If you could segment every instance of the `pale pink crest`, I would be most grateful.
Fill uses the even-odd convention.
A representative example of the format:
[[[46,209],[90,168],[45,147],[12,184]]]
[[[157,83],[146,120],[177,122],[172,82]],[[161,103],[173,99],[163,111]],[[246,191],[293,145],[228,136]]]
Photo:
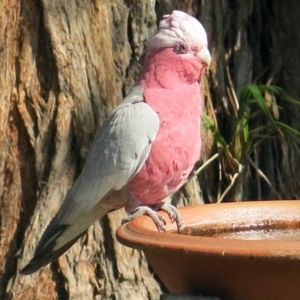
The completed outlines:
[[[159,25],[159,29],[157,33],[151,38],[148,44],[149,49],[154,48],[174,47],[177,43],[186,43],[192,47],[196,47],[200,50],[203,46],[207,46],[207,36],[204,28],[199,21],[195,18],[181,11],[174,10],[171,15],[164,15]]]

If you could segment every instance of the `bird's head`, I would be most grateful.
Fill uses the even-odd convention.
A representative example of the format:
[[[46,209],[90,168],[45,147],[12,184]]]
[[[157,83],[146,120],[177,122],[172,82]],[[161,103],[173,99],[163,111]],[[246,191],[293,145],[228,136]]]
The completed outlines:
[[[180,55],[192,55],[199,58],[206,68],[210,65],[211,58],[210,53],[207,47],[207,36],[205,30],[199,21],[193,17],[181,11],[174,10],[170,15],[164,15],[159,25],[159,30],[150,40],[148,44],[148,50],[154,49],[152,50],[163,48],[172,48],[174,52]]]

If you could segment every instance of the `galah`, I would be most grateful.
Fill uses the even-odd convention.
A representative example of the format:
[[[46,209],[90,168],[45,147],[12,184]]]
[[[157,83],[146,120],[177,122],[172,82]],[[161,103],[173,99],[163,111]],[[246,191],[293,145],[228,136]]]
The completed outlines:
[[[127,221],[144,214],[151,216],[159,230],[164,231],[165,220],[157,211],[162,210],[167,212],[173,222],[175,221],[179,229],[184,225],[177,209],[170,204],[161,202],[165,197],[177,190],[186,182],[189,175],[200,156],[201,144],[200,130],[201,124],[202,102],[199,81],[211,59],[207,46],[207,38],[205,30],[198,20],[181,11],[174,11],[169,15],[165,15],[159,25],[158,32],[149,40],[145,62],[135,86],[106,120],[96,136],[86,162],[81,173],[68,193],[61,207],[46,229],[36,249],[33,259],[21,270],[21,274],[30,274],[54,260],[70,248],[77,239],[98,219],[110,212],[124,207],[131,215],[124,220]]]

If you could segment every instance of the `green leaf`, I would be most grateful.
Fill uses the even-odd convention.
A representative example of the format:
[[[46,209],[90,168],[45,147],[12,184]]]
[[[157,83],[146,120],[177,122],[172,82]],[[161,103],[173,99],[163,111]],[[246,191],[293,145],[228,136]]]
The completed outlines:
[[[259,88],[261,89],[262,93],[267,92],[272,93],[276,96],[278,96],[287,101],[291,103],[296,105],[300,105],[300,101],[295,99],[292,97],[286,92],[281,88],[277,86],[271,85],[260,85]]]
[[[300,137],[300,131],[299,131],[292,127],[282,122],[276,121],[276,125],[277,123],[278,127],[282,127],[281,128],[286,130],[292,134],[293,134]]]
[[[248,88],[253,97],[254,98],[250,101],[253,103],[256,103],[264,114],[265,114],[269,121],[270,122],[274,125],[275,121],[265,100],[261,92],[261,91],[257,85],[247,85]]]
[[[205,112],[203,115],[204,126],[209,129],[212,133],[216,142],[224,149],[226,150],[227,148],[227,144],[223,137],[219,131],[215,126],[209,117]]]

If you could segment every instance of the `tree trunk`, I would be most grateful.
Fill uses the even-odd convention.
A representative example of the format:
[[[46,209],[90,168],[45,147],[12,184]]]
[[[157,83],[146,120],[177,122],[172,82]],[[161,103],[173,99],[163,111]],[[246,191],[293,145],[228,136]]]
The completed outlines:
[[[157,22],[164,14],[176,9],[181,9],[200,18],[207,30],[213,61],[204,85],[207,112],[218,124],[224,134],[229,130],[234,104],[231,100],[230,92],[234,88],[238,93],[244,85],[254,81],[262,83],[274,83],[281,86],[298,99],[300,95],[300,87],[298,83],[300,41],[298,35],[300,23],[297,13],[300,3],[285,1],[196,1],[190,0],[180,1],[162,0],[158,1],[106,0],[85,1],[35,0],[3,0],[0,4],[0,63],[2,71],[0,75],[1,100],[0,113],[0,233],[0,299],[158,299],[161,289],[148,266],[142,253],[122,246],[115,240],[115,231],[125,213],[121,210],[110,214],[99,221],[64,255],[51,265],[30,276],[20,276],[18,270],[28,262],[45,228],[60,206],[68,190],[81,170],[97,128],[127,93],[137,77],[145,52],[147,39],[157,30]],[[268,177],[280,196],[286,198],[296,198],[300,196],[299,183],[299,152],[293,143],[286,139],[286,143],[265,143],[258,153],[257,165]],[[192,203],[215,202],[219,184],[218,164],[214,163],[199,176],[200,180],[195,176],[172,200],[180,205]],[[274,197],[273,191],[258,178],[250,175],[247,182],[243,183],[241,194],[232,197],[247,199],[247,195],[268,198]],[[285,108],[280,113],[280,119],[300,129],[300,109],[277,101]],[[205,161],[216,149],[210,131],[203,129],[204,150],[201,161]],[[258,196],[257,186],[263,187]]]

